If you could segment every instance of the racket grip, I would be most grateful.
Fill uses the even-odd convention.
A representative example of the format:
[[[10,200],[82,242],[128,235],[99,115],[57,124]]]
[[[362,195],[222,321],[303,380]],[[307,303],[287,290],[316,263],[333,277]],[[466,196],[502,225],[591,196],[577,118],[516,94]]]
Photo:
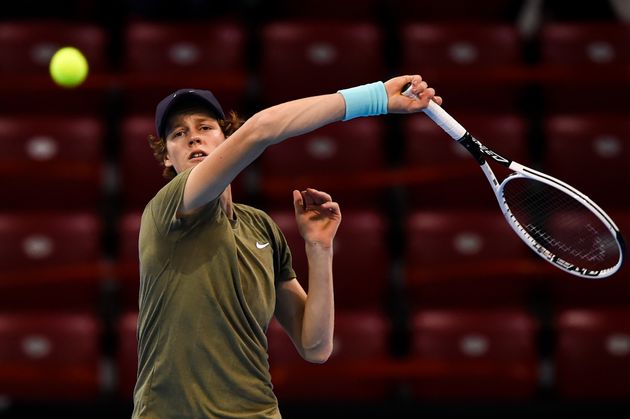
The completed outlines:
[[[460,124],[438,104],[431,100],[428,105],[424,110],[424,113],[430,118],[450,136],[455,140],[459,140],[463,138],[467,131],[464,127]]]
[[[455,140],[459,140],[463,138],[467,131],[464,127],[460,124],[438,104],[431,100],[428,105],[423,111],[423,112],[439,126],[450,136]],[[412,98],[419,99],[415,94],[411,92],[411,84],[410,84],[404,88],[402,95]]]

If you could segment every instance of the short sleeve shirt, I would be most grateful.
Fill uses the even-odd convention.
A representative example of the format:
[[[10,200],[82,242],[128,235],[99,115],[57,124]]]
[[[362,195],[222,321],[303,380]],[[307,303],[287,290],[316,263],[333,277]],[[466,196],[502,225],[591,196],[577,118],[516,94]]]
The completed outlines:
[[[291,254],[282,232],[269,216],[261,211],[245,205],[234,204],[234,219],[228,219],[217,198],[190,215],[178,217],[189,169],[172,180],[149,202],[142,215],[139,243],[141,273],[138,328],[138,377],[134,395],[134,418],[279,418],[278,403],[273,393],[268,361],[266,331],[274,312],[277,283],[296,277],[292,267]]]

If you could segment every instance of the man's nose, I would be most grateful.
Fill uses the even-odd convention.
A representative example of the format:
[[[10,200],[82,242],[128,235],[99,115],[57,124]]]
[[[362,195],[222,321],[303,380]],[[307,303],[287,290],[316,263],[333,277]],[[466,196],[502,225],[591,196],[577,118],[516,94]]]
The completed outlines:
[[[199,137],[191,137],[189,140],[189,145],[198,144],[202,141],[201,140]]]

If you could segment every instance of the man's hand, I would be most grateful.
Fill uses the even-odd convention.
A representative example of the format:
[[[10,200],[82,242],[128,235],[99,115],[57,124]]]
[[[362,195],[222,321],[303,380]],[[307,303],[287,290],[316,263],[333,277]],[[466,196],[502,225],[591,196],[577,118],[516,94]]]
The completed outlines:
[[[293,192],[293,198],[297,225],[302,238],[308,243],[318,244],[324,247],[331,247],[339,225],[342,219],[339,204],[333,201],[330,195],[312,188],[308,188],[302,192],[295,190]]]
[[[427,107],[431,99],[441,106],[443,99],[439,96],[435,96],[435,89],[428,87],[427,83],[418,75],[408,75],[393,78],[384,83],[388,97],[388,113],[409,113],[418,112]],[[407,97],[401,94],[402,89],[409,83],[412,85],[412,91],[419,99]]]

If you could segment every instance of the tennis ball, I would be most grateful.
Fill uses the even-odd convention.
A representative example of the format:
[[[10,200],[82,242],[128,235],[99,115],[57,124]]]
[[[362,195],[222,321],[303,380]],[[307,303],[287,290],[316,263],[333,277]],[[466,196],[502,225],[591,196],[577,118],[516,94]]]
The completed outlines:
[[[85,56],[77,48],[71,47],[63,47],[56,52],[51,59],[49,69],[52,79],[60,86],[67,88],[72,88],[81,84],[86,78],[88,74],[89,66]]]

